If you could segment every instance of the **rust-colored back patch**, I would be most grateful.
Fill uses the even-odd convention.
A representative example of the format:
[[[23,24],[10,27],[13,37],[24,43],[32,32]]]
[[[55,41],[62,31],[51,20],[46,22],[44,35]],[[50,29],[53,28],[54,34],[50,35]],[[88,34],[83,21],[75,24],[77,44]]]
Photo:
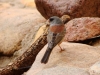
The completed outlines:
[[[63,31],[64,29],[64,25],[58,25],[60,26],[54,25],[56,26],[52,26],[50,27],[50,31],[51,31],[55,33],[59,33]]]

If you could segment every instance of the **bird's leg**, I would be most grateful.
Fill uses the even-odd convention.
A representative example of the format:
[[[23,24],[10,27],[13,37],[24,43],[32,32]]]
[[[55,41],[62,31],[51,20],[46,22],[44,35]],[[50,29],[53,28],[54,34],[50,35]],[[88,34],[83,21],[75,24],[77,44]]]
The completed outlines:
[[[64,51],[58,43],[59,49],[60,47],[60,52]]]

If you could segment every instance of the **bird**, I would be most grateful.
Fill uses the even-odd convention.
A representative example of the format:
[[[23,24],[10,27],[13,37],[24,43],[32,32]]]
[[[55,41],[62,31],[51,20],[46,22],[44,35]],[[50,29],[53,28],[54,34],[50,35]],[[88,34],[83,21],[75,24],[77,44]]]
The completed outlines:
[[[50,25],[48,31],[47,38],[48,46],[45,53],[44,54],[44,55],[41,60],[41,64],[42,63],[46,64],[48,62],[49,58],[50,55],[54,47],[57,45],[60,47],[61,51],[63,50],[60,46],[61,43],[65,35],[66,31],[65,26],[62,20],[60,20],[62,19],[57,16],[53,16],[48,19]],[[68,17],[68,21],[69,19],[71,17]]]

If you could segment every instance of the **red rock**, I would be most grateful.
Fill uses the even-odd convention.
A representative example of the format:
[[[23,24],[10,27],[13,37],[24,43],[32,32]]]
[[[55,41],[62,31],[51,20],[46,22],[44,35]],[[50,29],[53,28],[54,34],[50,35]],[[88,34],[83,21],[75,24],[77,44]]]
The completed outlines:
[[[100,12],[99,14],[100,10],[100,0],[35,0],[36,5],[38,10],[42,15],[43,16],[47,19],[52,16],[56,15],[57,16],[61,16],[65,14],[68,14],[73,18],[85,16],[85,17],[88,16],[100,16]]]
[[[68,41],[81,41],[95,37],[100,35],[100,18],[92,18],[88,17],[84,17],[82,18],[77,18],[70,21],[66,24],[66,34],[65,39]]]

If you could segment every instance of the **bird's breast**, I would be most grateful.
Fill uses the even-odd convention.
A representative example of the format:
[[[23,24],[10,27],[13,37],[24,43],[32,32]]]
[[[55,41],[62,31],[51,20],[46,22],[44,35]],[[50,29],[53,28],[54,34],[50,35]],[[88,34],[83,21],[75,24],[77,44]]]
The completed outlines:
[[[50,31],[51,31],[55,33],[59,33],[63,31],[64,29],[64,25],[58,25],[60,26],[54,25],[56,26],[52,26],[50,27]]]

